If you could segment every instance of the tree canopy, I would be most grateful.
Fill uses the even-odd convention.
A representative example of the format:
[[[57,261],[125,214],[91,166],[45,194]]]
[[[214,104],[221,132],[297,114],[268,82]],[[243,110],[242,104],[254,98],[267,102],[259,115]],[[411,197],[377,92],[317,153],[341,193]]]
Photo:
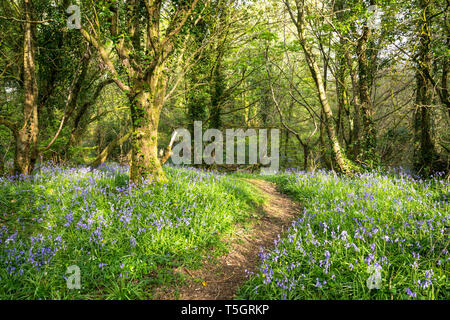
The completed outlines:
[[[166,180],[161,164],[170,160],[172,134],[176,128],[188,128],[192,133],[194,121],[203,121],[203,129],[254,128],[278,128],[280,132],[280,166],[307,169],[326,168],[348,173],[381,166],[402,166],[424,175],[449,169],[449,144],[448,127],[450,112],[448,89],[449,35],[448,2],[437,0],[418,0],[406,3],[392,0],[348,1],[265,0],[261,1],[214,0],[150,0],[54,1],[8,0],[0,4],[0,143],[1,173],[29,174],[42,161],[81,163],[97,166],[108,159],[131,164],[130,180],[149,179]],[[79,28],[69,27],[77,12],[68,9],[71,4],[79,7]]]

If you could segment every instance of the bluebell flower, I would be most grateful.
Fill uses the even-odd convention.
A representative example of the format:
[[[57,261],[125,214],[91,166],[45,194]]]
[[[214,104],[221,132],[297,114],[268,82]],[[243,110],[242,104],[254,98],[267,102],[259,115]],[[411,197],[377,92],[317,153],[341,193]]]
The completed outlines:
[[[415,298],[417,297],[417,294],[416,293],[411,291],[409,287],[407,289],[406,287],[406,292],[410,297]]]

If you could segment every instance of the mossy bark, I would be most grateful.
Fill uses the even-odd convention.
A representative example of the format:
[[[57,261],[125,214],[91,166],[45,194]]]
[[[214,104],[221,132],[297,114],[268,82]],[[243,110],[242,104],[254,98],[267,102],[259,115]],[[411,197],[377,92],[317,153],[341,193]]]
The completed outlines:
[[[15,139],[16,147],[14,161],[14,172],[17,174],[30,174],[32,171],[37,158],[38,121],[38,111],[37,104],[38,90],[36,78],[36,72],[34,51],[35,27],[32,23],[26,22],[24,25],[24,78],[24,89],[25,93],[24,110],[24,121],[22,126],[15,134]],[[24,0],[24,8],[26,21],[32,21],[32,4],[31,0]]]
[[[130,96],[132,97],[131,104],[132,131],[131,138],[132,149],[130,175],[131,182],[139,182],[140,178],[148,179],[152,181],[165,181],[167,180],[158,157],[158,128],[161,110],[163,105],[166,88],[166,79],[163,73],[162,66],[158,66],[154,71],[146,80],[138,83],[133,87],[133,91]]]
[[[351,152],[354,160],[356,159],[360,152],[360,131],[361,126],[360,113],[361,107],[359,97],[358,83],[356,73],[353,67],[353,61],[349,51],[346,50],[345,57],[349,71],[350,76],[352,85],[353,103],[353,111],[352,134],[352,143]]]
[[[426,174],[430,173],[433,167],[435,151],[434,143],[431,132],[431,115],[432,93],[432,85],[427,75],[431,73],[432,60],[431,45],[431,23],[429,19],[430,15],[430,0],[422,0],[419,2],[421,11],[421,19],[418,25],[419,35],[418,62],[416,76],[416,108],[414,116],[414,167],[417,172],[422,172]]]
[[[363,32],[358,42],[357,50],[358,58],[359,100],[362,113],[362,122],[363,128],[361,138],[360,151],[358,156],[358,160],[370,166],[377,166],[379,158],[377,152],[377,132],[375,123],[373,118],[374,112],[372,102],[370,95],[370,88],[373,82],[373,66],[375,62],[376,56],[373,46],[372,33],[369,27],[366,24],[363,28]]]

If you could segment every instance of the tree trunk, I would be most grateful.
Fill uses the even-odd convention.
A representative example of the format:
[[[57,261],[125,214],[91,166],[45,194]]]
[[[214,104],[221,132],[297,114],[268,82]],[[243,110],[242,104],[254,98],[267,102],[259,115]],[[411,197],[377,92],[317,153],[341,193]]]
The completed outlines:
[[[338,106],[337,133],[341,143],[345,143],[347,149],[351,149],[353,140],[353,123],[350,114],[349,102],[347,96],[346,80],[347,76],[347,69],[352,74],[352,64],[348,65],[347,58],[351,56],[347,45],[347,41],[343,36],[339,36],[339,44],[336,49],[336,72],[335,76],[336,86],[336,91]],[[336,14],[336,19],[340,22],[346,20],[346,14],[344,0],[336,0],[334,3],[334,11]],[[348,123],[348,128],[349,134],[348,139],[346,139],[343,115],[345,116]]]
[[[360,150],[360,130],[361,126],[360,113],[361,107],[359,99],[358,83],[355,71],[353,69],[353,62],[349,52],[347,51],[345,55],[346,57],[347,64],[349,68],[350,75],[352,83],[353,101],[354,112],[353,113],[353,128],[352,135],[353,145],[352,149],[353,157],[355,160],[359,154]]]
[[[222,124],[220,111],[225,87],[224,81],[224,77],[222,71],[223,47],[219,45],[217,48],[218,52],[212,74],[211,85],[211,102],[210,123],[209,128],[221,129]]]
[[[165,181],[166,178],[162,169],[160,161],[158,158],[158,126],[166,88],[166,79],[162,72],[162,67],[160,64],[149,77],[148,81],[136,84],[133,88],[132,94],[135,98],[131,101],[132,135],[132,156],[130,172],[130,181],[137,182],[142,177],[147,177],[152,180]]]
[[[362,113],[362,120],[363,128],[361,146],[360,159],[362,162],[372,166],[378,164],[378,159],[376,145],[376,130],[375,123],[373,119],[373,108],[370,94],[370,90],[373,80],[372,70],[371,65],[374,64],[373,57],[373,53],[371,60],[368,56],[368,50],[374,50],[368,47],[372,42],[370,38],[372,33],[366,22],[363,28],[363,33],[358,42],[357,51],[358,59],[359,91],[360,105]]]
[[[336,76],[335,74],[336,91],[338,107],[338,115],[336,133],[337,135],[342,137],[341,141],[345,140],[344,136],[345,136],[344,128],[342,119],[342,115],[346,108],[345,107],[347,102],[345,98],[345,89],[346,67],[344,47],[345,43],[341,38],[340,47],[336,51]]]
[[[449,58],[445,58],[445,61],[443,61],[442,71],[441,84],[442,89],[441,90],[442,94],[441,95],[441,101],[447,108],[448,114],[450,118],[450,104],[448,84],[448,75],[449,71],[448,62]],[[448,35],[447,40],[447,46],[450,47],[450,38]]]
[[[328,148],[325,142],[324,135],[325,137],[324,130],[325,132],[324,125],[324,121],[323,110],[321,110],[320,117],[320,128],[319,133],[320,133],[319,137],[321,149],[322,158],[326,168],[330,170],[334,167],[333,166],[332,159],[329,158],[327,153],[326,151]]]
[[[440,89],[441,94],[440,95],[441,101],[447,108],[448,114],[450,118],[450,104],[449,93],[448,80],[449,66],[449,62],[450,58],[448,56],[444,56],[442,64],[441,91]],[[449,16],[449,11],[447,10],[444,17],[445,21],[444,20],[446,35],[446,40],[447,48],[449,48],[450,46],[450,28],[449,23],[450,25],[448,14]]]
[[[433,164],[435,149],[431,134],[431,116],[432,90],[430,80],[427,76],[431,74],[432,57],[431,52],[431,25],[429,20],[430,12],[430,0],[421,0],[419,5],[421,10],[421,19],[419,22],[419,39],[418,64],[416,74],[416,108],[414,116],[414,167],[417,172],[423,172],[428,175],[431,171]]]
[[[309,150],[309,146],[308,144],[304,144],[303,146],[304,162],[303,164],[305,172],[306,171],[308,171],[308,166],[309,168],[308,164]]]
[[[16,147],[14,161],[14,170],[16,174],[22,174],[26,175],[31,173],[37,157],[38,120],[38,114],[37,101],[38,91],[36,77],[34,50],[34,40],[35,28],[31,22],[24,22],[24,88],[25,92],[24,111],[24,122],[22,128],[19,129],[16,136]],[[24,0],[25,21],[32,21],[32,4],[31,0]]]

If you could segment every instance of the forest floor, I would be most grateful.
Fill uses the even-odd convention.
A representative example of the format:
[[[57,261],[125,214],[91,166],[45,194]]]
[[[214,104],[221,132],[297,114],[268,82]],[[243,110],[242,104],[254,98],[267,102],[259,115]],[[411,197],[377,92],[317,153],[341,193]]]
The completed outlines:
[[[277,191],[275,184],[267,181],[256,179],[244,179],[258,187],[267,198],[262,208],[256,208],[259,218],[248,228],[239,225],[234,237],[226,240],[231,245],[228,254],[217,259],[205,259],[203,267],[197,270],[192,270],[182,267],[174,270],[185,275],[188,283],[166,291],[168,287],[157,290],[154,299],[210,300],[226,300],[233,299],[239,286],[247,280],[247,272],[254,272],[260,262],[259,256],[261,248],[266,250],[274,246],[276,240],[278,240],[281,234],[288,229],[292,222],[300,213],[300,205],[294,202],[287,196]]]
[[[129,188],[128,168],[112,164],[91,171],[86,167],[69,167],[47,164],[30,177],[0,177],[0,300],[22,299],[71,300],[223,299],[266,300],[404,300],[408,299],[449,300],[449,243],[448,236],[450,183],[438,175],[429,179],[418,179],[402,171],[394,172],[372,171],[359,174],[352,178],[324,170],[313,172],[292,172],[264,178],[245,173],[219,174],[191,168],[166,168],[169,184],[144,183],[137,188]],[[80,290],[72,290],[68,282],[70,271],[67,266],[79,266],[82,286]]]

